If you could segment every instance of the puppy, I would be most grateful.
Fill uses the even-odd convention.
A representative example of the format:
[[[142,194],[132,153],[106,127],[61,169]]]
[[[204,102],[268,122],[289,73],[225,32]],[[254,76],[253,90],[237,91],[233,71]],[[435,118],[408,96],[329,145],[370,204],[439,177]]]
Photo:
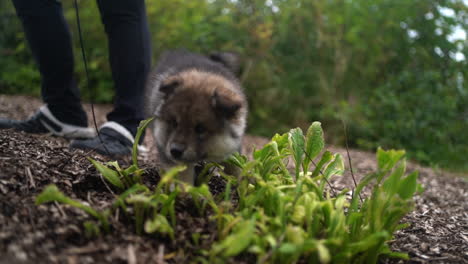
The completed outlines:
[[[179,176],[183,181],[194,184],[196,176],[194,170],[196,164],[203,161],[214,162],[221,162],[235,152],[240,152],[242,138],[245,132],[248,108],[247,101],[236,75],[239,71],[239,59],[234,53],[216,53],[206,56],[181,50],[166,52],[161,56],[157,66],[148,78],[146,97],[146,111],[149,116],[154,116],[155,120],[151,127],[163,169],[167,169],[178,164],[186,164],[188,169]]]

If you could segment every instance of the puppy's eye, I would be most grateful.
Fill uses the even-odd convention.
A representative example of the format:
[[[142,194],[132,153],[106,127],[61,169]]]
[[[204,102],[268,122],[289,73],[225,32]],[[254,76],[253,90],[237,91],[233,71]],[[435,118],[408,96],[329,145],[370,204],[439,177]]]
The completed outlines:
[[[195,132],[198,134],[202,134],[206,132],[206,130],[204,126],[202,124],[198,123],[195,127]]]
[[[176,120],[173,118],[169,120],[169,123],[172,128],[177,128],[178,124]]]

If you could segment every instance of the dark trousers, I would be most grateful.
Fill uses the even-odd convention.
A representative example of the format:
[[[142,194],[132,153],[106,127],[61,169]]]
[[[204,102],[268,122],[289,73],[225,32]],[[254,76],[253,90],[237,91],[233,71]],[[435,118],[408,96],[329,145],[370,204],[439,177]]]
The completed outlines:
[[[42,83],[41,90],[43,99],[53,114],[60,120],[66,123],[83,126],[87,126],[87,117],[81,105],[79,92],[74,75],[74,64],[70,31],[64,18],[61,3],[56,0],[13,0],[16,11],[22,22],[29,45],[40,70]],[[114,121],[124,126],[134,135],[139,122],[144,119],[143,108],[143,96],[146,77],[150,69],[151,52],[150,47],[150,36],[147,21],[144,0],[97,0],[98,6],[108,39],[109,51],[109,57],[115,88],[114,110],[107,115],[108,121]],[[86,40],[86,32],[83,36]]]

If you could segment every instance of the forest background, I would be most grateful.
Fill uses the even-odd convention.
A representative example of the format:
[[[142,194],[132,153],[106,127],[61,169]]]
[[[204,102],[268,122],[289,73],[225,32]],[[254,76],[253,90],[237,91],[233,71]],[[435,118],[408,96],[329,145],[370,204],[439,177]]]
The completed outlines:
[[[152,39],[153,65],[161,53],[168,49],[183,48],[202,53],[221,50],[235,51],[243,56],[242,81],[250,102],[249,133],[268,137],[296,126],[307,128],[312,120],[322,121],[328,142],[343,145],[346,140],[342,122],[346,123],[349,144],[353,147],[374,150],[379,146],[386,148],[405,148],[409,157],[423,164],[468,173],[468,41],[466,35],[468,28],[468,9],[466,1],[459,0],[191,0],[163,0],[159,1],[146,1]],[[40,77],[26,42],[22,28],[10,0],[0,0],[0,94],[27,94],[40,96]],[[97,91],[93,102],[112,103],[113,85],[107,58],[107,41],[95,1],[82,1],[79,4],[85,49],[88,55],[91,86]],[[80,54],[73,1],[62,1],[64,12],[73,34],[76,71],[84,100],[88,102],[91,92],[86,89],[83,63]]]

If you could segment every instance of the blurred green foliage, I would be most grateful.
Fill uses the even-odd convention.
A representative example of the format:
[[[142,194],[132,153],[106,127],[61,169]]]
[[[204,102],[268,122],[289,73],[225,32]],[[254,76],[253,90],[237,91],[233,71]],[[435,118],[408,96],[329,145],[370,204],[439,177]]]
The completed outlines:
[[[244,58],[242,80],[250,100],[250,133],[270,136],[273,131],[284,131],[293,126],[305,127],[312,120],[321,120],[330,137],[327,141],[341,145],[344,140],[342,120],[347,123],[350,145],[373,150],[379,145],[386,148],[406,148],[410,156],[425,164],[468,171],[468,116],[467,59],[454,59],[463,55],[468,58],[467,40],[454,40],[452,35],[456,28],[468,31],[468,9],[462,0],[331,0],[327,1],[305,0],[170,0],[164,1],[146,1],[152,37],[154,63],[162,51],[181,47],[205,53],[215,50],[229,50],[239,52]],[[9,1],[0,0],[0,87],[3,93],[20,93],[39,94],[40,80],[24,38],[20,24]],[[85,45],[89,60],[92,87],[97,90],[97,102],[112,102],[113,85],[107,58],[107,43],[95,1],[79,1]],[[64,1],[64,10],[75,38],[76,71],[81,87],[85,87],[83,64],[81,60],[72,1]],[[90,92],[82,88],[83,98],[88,98]]]

